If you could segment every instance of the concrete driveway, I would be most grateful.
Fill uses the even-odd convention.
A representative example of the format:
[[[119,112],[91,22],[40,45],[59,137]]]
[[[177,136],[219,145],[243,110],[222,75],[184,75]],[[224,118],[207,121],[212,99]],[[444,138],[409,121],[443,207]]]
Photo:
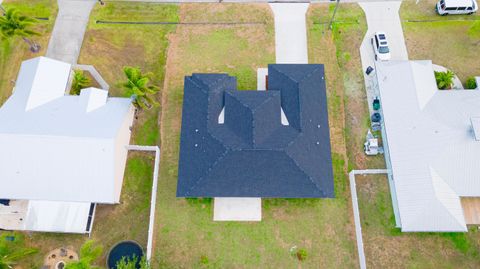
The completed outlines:
[[[274,13],[275,29],[276,63],[308,63],[308,49],[307,42],[306,19],[305,15],[309,5],[308,3],[273,3],[269,5]]]
[[[399,9],[402,1],[385,1],[383,2],[360,2],[359,4],[365,13],[368,27],[368,29],[360,48],[360,53],[363,71],[367,92],[368,106],[371,114],[372,112],[372,103],[374,96],[376,96],[374,82],[371,76],[366,76],[365,71],[369,65],[375,68],[374,55],[371,40],[375,32],[382,31],[386,33],[389,44],[391,56],[391,60],[408,60],[408,54],[405,42],[401,23],[399,15]]]
[[[79,55],[89,18],[90,13],[97,1],[93,0],[58,0],[58,4],[59,10],[48,46],[46,56],[73,64],[76,64]]]

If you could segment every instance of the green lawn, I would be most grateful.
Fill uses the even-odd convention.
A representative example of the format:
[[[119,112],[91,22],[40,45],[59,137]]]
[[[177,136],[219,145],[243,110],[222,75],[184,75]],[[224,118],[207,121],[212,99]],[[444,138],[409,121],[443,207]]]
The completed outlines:
[[[464,15],[460,16],[456,15],[442,16],[437,15],[433,9],[436,2],[435,0],[422,0],[417,6],[414,1],[404,1],[400,10],[405,38],[410,59],[431,59],[433,63],[444,66],[456,73],[461,81],[465,84],[468,77],[480,75],[480,61],[475,59],[478,53],[480,44],[480,35],[474,36],[468,32],[475,22],[480,23],[480,15]]]
[[[183,77],[194,72],[225,72],[237,76],[240,89],[254,89],[256,85],[256,67],[264,67],[275,61],[274,52],[274,37],[272,15],[267,5],[249,5],[213,4],[211,5],[182,5],[180,21],[216,21],[216,14],[222,14],[217,21],[234,21],[240,18],[244,21],[263,21],[266,25],[222,26],[207,25],[201,26],[180,25],[171,39],[167,69],[166,87],[163,93],[162,128],[162,149],[161,176],[159,186],[159,193],[155,255],[158,267],[167,268],[288,268],[296,267],[315,268],[322,266],[329,268],[351,268],[356,266],[353,237],[349,220],[348,201],[345,195],[345,172],[344,149],[339,148],[334,154],[335,185],[337,190],[338,199],[263,199],[263,221],[256,223],[224,222],[213,222],[212,199],[183,199],[175,197],[176,186],[183,86]],[[294,247],[306,249],[308,257],[302,263],[290,253],[290,248]],[[332,97],[331,106],[338,108],[340,99]],[[332,112],[332,122],[336,115]]]
[[[10,96],[22,61],[31,58],[42,55],[45,53],[50,35],[55,19],[57,11],[56,0],[7,0],[2,3],[4,8],[16,8],[20,10],[21,14],[37,18],[42,18],[38,22],[34,29],[42,35],[34,38],[33,39],[42,46],[40,53],[34,54],[29,51],[29,47],[21,38],[17,38],[10,40],[0,40],[0,104],[3,104],[9,96]]]

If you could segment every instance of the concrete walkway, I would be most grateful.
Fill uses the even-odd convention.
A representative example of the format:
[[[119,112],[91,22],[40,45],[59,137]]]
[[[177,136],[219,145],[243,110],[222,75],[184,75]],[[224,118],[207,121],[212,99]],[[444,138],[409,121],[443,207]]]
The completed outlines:
[[[273,3],[269,5],[274,13],[275,29],[276,63],[308,63],[308,51],[306,25],[306,12],[309,6],[309,3]]]
[[[360,2],[359,5],[364,10],[366,17],[368,29],[360,48],[360,52],[363,71],[367,92],[368,106],[371,114],[373,113],[372,104],[374,96],[379,95],[375,91],[375,85],[374,76],[366,76],[365,71],[369,65],[375,68],[375,64],[373,48],[371,43],[371,39],[376,31],[382,31],[386,33],[388,41],[392,60],[408,60],[408,54],[403,34],[399,12],[401,1],[385,1],[383,2]]]
[[[95,0],[58,0],[59,11],[55,23],[52,35],[48,45],[46,56],[73,64],[76,64],[78,59],[84,36],[89,19],[90,13],[97,1]]]

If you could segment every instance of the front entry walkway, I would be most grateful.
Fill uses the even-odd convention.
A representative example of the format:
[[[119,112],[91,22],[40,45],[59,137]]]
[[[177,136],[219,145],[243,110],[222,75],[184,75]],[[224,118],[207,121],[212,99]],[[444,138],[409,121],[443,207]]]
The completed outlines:
[[[306,20],[305,16],[309,6],[309,3],[273,3],[270,6],[274,14],[275,30],[276,63],[293,63],[304,64],[308,63],[308,50],[307,41]]]
[[[58,0],[58,4],[59,10],[54,27],[53,32],[48,45],[46,56],[55,59],[70,63],[71,64],[76,64],[79,56],[84,36],[89,19],[90,13],[97,1],[95,0]]]

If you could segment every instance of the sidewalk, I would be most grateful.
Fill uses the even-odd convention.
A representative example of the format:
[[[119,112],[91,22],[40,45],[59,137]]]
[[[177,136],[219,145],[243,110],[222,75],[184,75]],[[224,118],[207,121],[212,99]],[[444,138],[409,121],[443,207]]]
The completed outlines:
[[[84,36],[89,19],[90,13],[97,1],[95,0],[58,0],[59,11],[55,23],[52,35],[49,42],[46,54],[46,56],[73,64],[76,64],[78,59]]]

